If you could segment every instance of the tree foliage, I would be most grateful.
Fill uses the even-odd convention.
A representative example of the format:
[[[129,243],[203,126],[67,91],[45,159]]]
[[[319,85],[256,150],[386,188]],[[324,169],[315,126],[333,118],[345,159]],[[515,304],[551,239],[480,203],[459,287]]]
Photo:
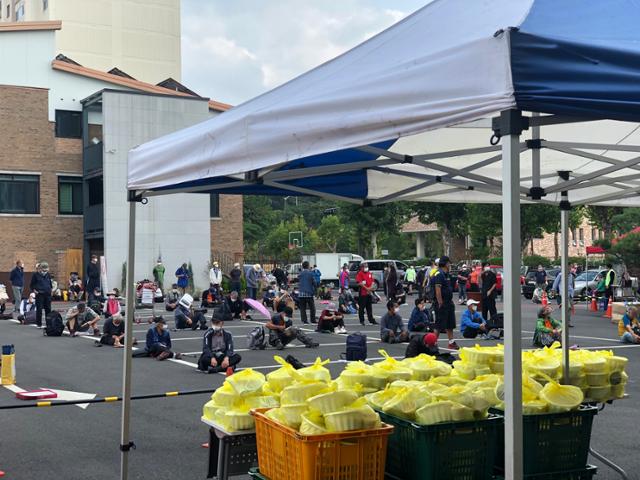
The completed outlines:
[[[584,212],[592,224],[604,231],[606,236],[611,236],[613,230],[612,221],[613,217],[622,213],[625,210],[621,207],[595,206],[585,206]]]
[[[467,232],[467,205],[454,203],[430,203],[416,202],[413,206],[413,210],[418,216],[421,222],[425,224],[436,223],[442,235],[443,253],[450,256],[453,237],[464,236]]]
[[[640,225],[640,208],[625,208],[622,212],[611,217],[611,228],[621,234],[629,232]]]

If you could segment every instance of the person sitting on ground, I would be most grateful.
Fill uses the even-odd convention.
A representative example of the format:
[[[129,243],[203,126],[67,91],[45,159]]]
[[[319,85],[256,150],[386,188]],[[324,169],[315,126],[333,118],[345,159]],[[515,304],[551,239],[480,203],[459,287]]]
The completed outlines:
[[[80,332],[85,332],[90,335],[99,336],[100,332],[97,325],[101,317],[91,308],[87,307],[85,303],[81,302],[70,308],[66,314],[66,326],[71,336],[73,337],[77,336]]]
[[[618,335],[620,338],[621,342],[635,344],[640,343],[640,324],[638,320],[638,308],[632,305],[623,316],[621,320],[618,323]]]
[[[423,335],[414,335],[411,339],[408,345],[405,353],[405,357],[408,358],[416,357],[421,354],[425,354],[433,356],[436,356],[440,354],[437,344],[437,336],[433,333],[427,333]]]
[[[269,287],[264,292],[262,300],[262,304],[266,307],[270,309],[274,309],[274,302],[278,292],[278,288],[276,282],[277,281],[271,281]]]
[[[560,322],[551,317],[552,308],[549,305],[540,309],[539,310],[536,328],[533,339],[533,345],[537,347],[549,347],[556,341],[561,342],[561,335],[562,331]]]
[[[461,321],[460,330],[464,338],[475,338],[480,334],[486,339],[488,339],[489,328],[486,321],[477,310],[478,302],[472,299],[471,299],[466,302],[467,308],[461,315]]]
[[[238,292],[232,291],[225,299],[221,308],[223,315],[223,320],[226,321],[236,319],[246,320],[248,317],[246,313],[247,308],[244,301],[239,298]]]
[[[169,331],[168,331],[166,323],[162,316],[154,318],[154,325],[150,327],[146,335],[146,339],[145,352],[150,356],[160,361],[170,358],[181,359],[181,353],[174,353],[171,349],[172,345]]]
[[[287,306],[281,312],[277,312],[273,314],[270,321],[264,325],[269,331],[269,344],[280,350],[284,349],[287,344],[296,339],[302,343],[308,348],[316,348],[320,345],[313,340],[298,328],[293,326],[292,322],[293,310]]]
[[[344,315],[335,309],[335,304],[329,303],[322,311],[318,322],[318,326],[316,331],[326,333],[341,333],[339,334],[347,333],[344,322]]]
[[[103,311],[105,318],[108,318],[121,313],[121,307],[116,295],[115,291],[111,291],[107,293],[107,299],[104,304]]]
[[[70,275],[68,290],[68,301],[78,301],[83,297],[82,281],[77,272],[72,272]]]
[[[354,297],[351,292],[348,288],[342,288],[339,295],[338,300],[338,309],[340,313],[347,314],[353,314],[357,313],[357,308]]]
[[[283,311],[287,306],[293,310],[295,306],[295,302],[291,294],[287,290],[282,288],[279,293],[274,299],[274,310],[279,313]]]
[[[408,332],[399,313],[399,306],[397,302],[390,299],[387,303],[387,312],[382,317],[380,323],[380,336],[381,342],[388,343],[401,343],[409,340]]]
[[[178,289],[178,285],[174,283],[171,290],[167,294],[165,302],[165,307],[167,311],[174,311],[177,307],[179,300],[181,296]]]
[[[124,347],[125,329],[125,323],[121,314],[117,313],[107,319],[103,327],[103,334],[98,342],[96,340],[96,346],[107,345],[113,346],[115,348],[120,348]],[[134,338],[133,339],[132,345],[138,344]]]
[[[429,311],[426,307],[426,303],[424,298],[420,297],[415,300],[415,306],[411,314],[408,324],[408,328],[409,332],[424,332],[429,330],[429,327],[432,322]]]
[[[205,290],[202,294],[202,298],[201,305],[202,308],[213,307],[218,304],[222,302],[223,298],[220,287],[212,283],[210,283],[209,289]]]
[[[175,328],[179,330],[187,329],[196,330],[199,326],[201,330],[206,330],[206,319],[203,313],[188,307],[179,302],[177,307],[174,313],[175,317]]]
[[[36,294],[32,292],[28,298],[24,299],[20,302],[19,313],[17,320],[22,324],[36,324]]]
[[[98,285],[94,290],[92,295],[90,296],[91,300],[87,302],[87,306],[91,308],[97,312],[103,312],[103,306],[107,299],[103,296],[101,288]]]
[[[231,375],[241,360],[241,356],[234,352],[233,336],[223,328],[224,324],[223,320],[214,315],[211,320],[211,326],[204,335],[203,344],[203,351],[198,361],[198,369],[205,372],[210,373],[226,372],[227,376]]]

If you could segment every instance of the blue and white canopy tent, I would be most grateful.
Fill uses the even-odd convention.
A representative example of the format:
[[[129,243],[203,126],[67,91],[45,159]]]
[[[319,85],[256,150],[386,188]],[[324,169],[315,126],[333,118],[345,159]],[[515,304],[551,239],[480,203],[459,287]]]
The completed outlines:
[[[134,266],[135,204],[145,198],[177,192],[203,192],[215,190],[225,193],[323,196],[362,205],[401,201],[502,203],[505,280],[505,328],[506,478],[517,479],[522,477],[521,342],[521,315],[519,291],[520,242],[520,202],[544,202],[561,206],[563,277],[567,275],[568,208],[573,204],[640,206],[640,122],[640,4],[635,0],[435,0],[414,14],[344,54],[268,92],[210,120],[141,145],[130,152],[128,182],[130,203],[129,264]],[[123,387],[125,400],[130,394],[130,342],[126,345]],[[123,446],[129,443],[129,402],[123,402]],[[568,328],[564,328],[565,363],[568,369]],[[128,278],[128,298],[133,298],[133,268]],[[127,453],[123,453],[122,478],[126,478]],[[128,302],[128,322],[132,317],[133,302]],[[565,327],[569,316],[566,309],[562,316]]]

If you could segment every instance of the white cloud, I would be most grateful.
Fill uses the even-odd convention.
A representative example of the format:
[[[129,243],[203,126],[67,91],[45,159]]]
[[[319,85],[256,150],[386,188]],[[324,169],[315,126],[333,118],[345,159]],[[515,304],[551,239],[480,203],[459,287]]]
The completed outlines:
[[[321,0],[233,0],[183,0],[182,22],[183,82],[198,93],[219,100],[237,104],[276,86],[340,54],[396,22],[422,5],[424,1],[408,0],[401,2],[403,9],[399,10],[397,1],[383,0],[342,0],[338,3]]]

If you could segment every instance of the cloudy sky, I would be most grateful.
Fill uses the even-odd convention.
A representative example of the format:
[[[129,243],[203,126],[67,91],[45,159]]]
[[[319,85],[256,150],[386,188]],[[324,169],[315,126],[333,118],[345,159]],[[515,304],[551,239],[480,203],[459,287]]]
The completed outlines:
[[[201,95],[232,104],[238,104],[274,87],[347,50],[430,2],[428,0],[182,0],[182,82]]]

